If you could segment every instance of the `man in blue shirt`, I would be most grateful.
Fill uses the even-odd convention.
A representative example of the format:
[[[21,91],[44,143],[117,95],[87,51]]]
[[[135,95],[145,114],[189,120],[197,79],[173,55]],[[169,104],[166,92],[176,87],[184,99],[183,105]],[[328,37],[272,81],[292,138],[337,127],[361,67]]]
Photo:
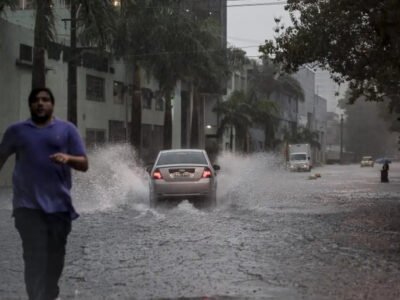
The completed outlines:
[[[73,207],[70,193],[71,185],[71,168],[85,172],[88,168],[88,161],[83,142],[76,128],[73,124],[55,118],[53,114],[54,104],[54,96],[48,88],[38,88],[31,91],[28,99],[31,116],[28,120],[16,123],[7,128],[0,145],[0,170],[9,156],[15,153],[16,159],[13,175],[13,214],[16,228],[21,236],[23,249],[23,257],[25,265],[25,279],[26,289],[30,300],[39,300],[56,299],[59,294],[58,282],[63,269],[67,237],[71,230],[71,221],[79,216]]]

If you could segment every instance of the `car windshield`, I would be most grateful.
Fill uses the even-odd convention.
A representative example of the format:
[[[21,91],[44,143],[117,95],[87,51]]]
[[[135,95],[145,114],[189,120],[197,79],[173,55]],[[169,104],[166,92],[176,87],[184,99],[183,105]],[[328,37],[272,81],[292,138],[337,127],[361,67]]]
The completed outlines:
[[[372,160],[372,157],[370,156],[366,156],[361,159],[363,160]]]
[[[161,153],[160,157],[157,163],[157,165],[179,164],[207,164],[207,161],[203,153],[199,151],[200,152],[188,151],[181,151],[179,152],[167,152]]]
[[[306,154],[292,154],[291,156],[291,160],[296,160],[300,161],[302,160],[306,160]]]

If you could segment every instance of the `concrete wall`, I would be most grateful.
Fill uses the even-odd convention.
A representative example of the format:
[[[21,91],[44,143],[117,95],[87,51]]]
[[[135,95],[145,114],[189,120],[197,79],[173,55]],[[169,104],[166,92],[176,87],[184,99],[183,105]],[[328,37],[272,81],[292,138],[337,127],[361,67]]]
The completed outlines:
[[[23,87],[27,84],[31,85],[30,80],[31,77],[29,68],[17,67],[16,62],[19,52],[19,46],[20,42],[28,44],[31,39],[30,31],[20,26],[13,25],[5,21],[0,18],[0,89],[1,93],[0,104],[0,136],[2,137],[6,129],[10,124],[29,117],[27,110],[27,97],[30,90]],[[5,185],[10,185],[11,181],[11,175],[14,159],[12,158],[8,160],[3,169],[0,178],[0,186]]]

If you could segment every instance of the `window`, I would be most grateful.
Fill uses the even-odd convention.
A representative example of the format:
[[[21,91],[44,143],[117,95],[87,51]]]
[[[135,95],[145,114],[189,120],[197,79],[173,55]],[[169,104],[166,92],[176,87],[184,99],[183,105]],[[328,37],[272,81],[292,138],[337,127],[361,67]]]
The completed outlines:
[[[19,56],[20,60],[27,61],[32,61],[33,55],[33,48],[30,46],[24,44],[20,44],[20,54]]]
[[[113,120],[109,120],[109,142],[117,143],[120,142],[125,142],[127,137],[127,133],[124,121]]]
[[[113,88],[113,95],[114,103],[117,104],[123,104],[124,102],[124,86],[122,82],[114,81]]]
[[[142,100],[142,105],[143,109],[151,109],[152,107],[152,103],[153,93],[150,89],[146,88],[144,88],[141,90]]]
[[[60,8],[69,8],[69,6],[66,2],[68,1],[65,0],[59,0],[57,1]]]
[[[155,110],[158,111],[164,111],[164,99],[162,97],[160,92],[158,92],[160,91],[156,92],[155,97]]]
[[[196,151],[189,151],[181,150],[183,151],[169,152],[162,153],[158,161],[157,160],[157,165],[161,165],[176,164],[176,163],[183,164],[207,164],[207,161],[203,153],[204,152]]]
[[[53,42],[49,42],[47,50],[48,52],[48,57],[49,59],[60,60],[61,56],[61,52],[62,52],[64,46],[61,45]]]
[[[106,56],[90,53],[85,53],[85,51],[82,55],[82,60],[81,58],[82,65],[86,68],[88,68],[103,72],[107,72],[109,71],[108,67],[109,67],[109,60]]]
[[[106,131],[102,129],[86,129],[86,145],[88,148],[95,147],[101,145],[105,143]]]
[[[94,76],[90,75],[86,75],[86,96],[87,100],[103,102],[105,101],[105,82],[104,78]]]
[[[23,10],[28,9],[33,9],[33,0],[19,0],[19,8]]]

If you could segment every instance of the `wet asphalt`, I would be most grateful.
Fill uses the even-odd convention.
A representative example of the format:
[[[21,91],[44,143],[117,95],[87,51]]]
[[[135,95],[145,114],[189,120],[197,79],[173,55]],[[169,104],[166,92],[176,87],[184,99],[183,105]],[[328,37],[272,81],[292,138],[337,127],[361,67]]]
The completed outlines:
[[[264,155],[238,156],[227,154],[220,157],[218,162],[222,169],[218,176],[218,207],[211,211],[197,208],[187,201],[178,204],[161,206],[155,210],[148,207],[146,178],[140,167],[127,163],[124,148],[93,155],[90,173],[76,175],[74,190],[74,203],[81,215],[74,223],[68,243],[65,269],[60,283],[62,299],[369,299],[400,299],[400,163],[393,163],[389,172],[390,183],[381,183],[379,177],[380,164],[370,168],[362,168],[358,165],[332,165],[315,168],[310,175],[319,173],[321,178],[309,179],[310,173],[290,173],[282,168],[273,157]],[[4,188],[0,194],[0,299],[25,299],[21,245],[11,217],[10,191]]]

